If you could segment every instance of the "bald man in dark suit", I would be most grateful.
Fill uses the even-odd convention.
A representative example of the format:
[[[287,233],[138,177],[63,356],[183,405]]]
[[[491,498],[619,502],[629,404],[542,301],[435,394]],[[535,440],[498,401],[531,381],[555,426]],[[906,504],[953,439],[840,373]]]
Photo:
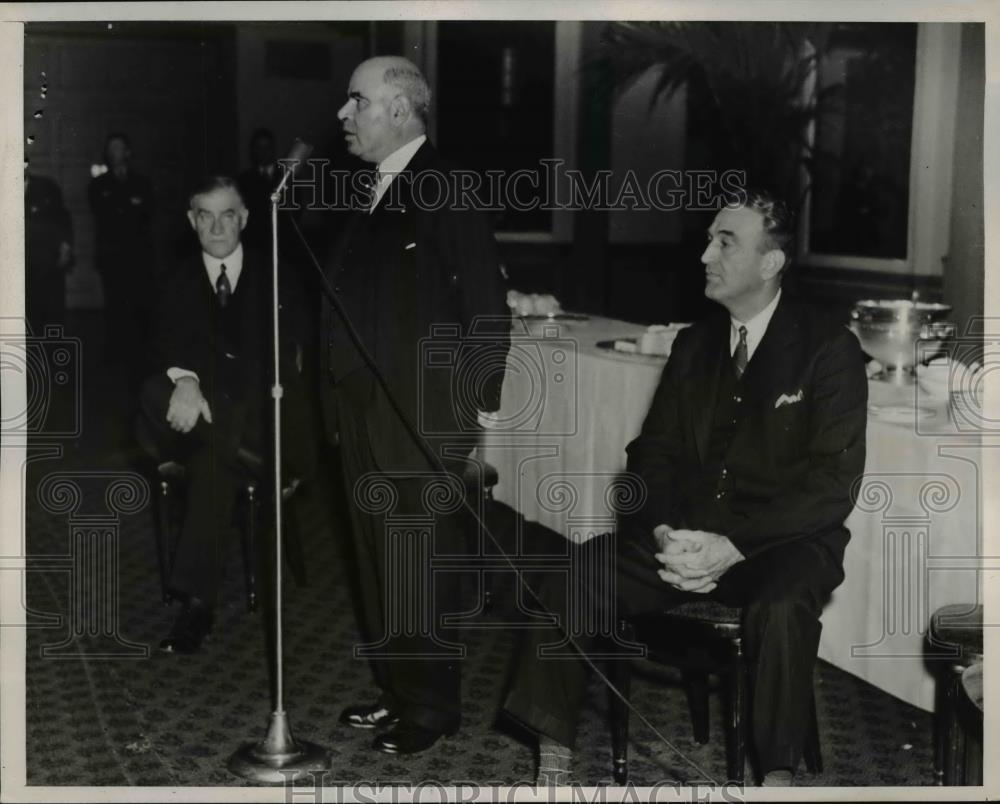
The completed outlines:
[[[397,57],[381,57],[362,62],[351,77],[347,101],[338,113],[350,153],[377,167],[372,192],[349,221],[328,273],[368,351],[375,357],[399,405],[449,471],[461,476],[461,460],[474,448],[481,419],[498,410],[509,339],[509,317],[493,234],[484,215],[472,209],[458,209],[453,197],[431,207],[422,203],[452,171],[424,134],[430,93],[424,78],[412,63]],[[346,707],[340,721],[355,728],[382,729],[373,742],[374,750],[396,754],[417,753],[457,730],[461,720],[459,660],[442,649],[441,616],[459,611],[457,573],[438,573],[433,578],[434,599],[400,600],[402,588],[421,588],[428,569],[423,558],[400,568],[406,580],[388,577],[389,536],[385,517],[363,510],[360,497],[366,479],[382,477],[396,498],[395,516],[434,517],[433,552],[454,555],[466,549],[468,521],[455,513],[428,511],[428,490],[438,474],[360,355],[332,306],[322,303],[322,402],[329,435],[338,440],[352,519],[362,630],[368,642],[383,640],[381,652],[372,662],[379,698]],[[453,360],[448,365],[432,364],[422,346],[440,325],[451,334],[442,345]],[[412,618],[426,604],[433,633],[395,633],[393,618]],[[406,549],[419,549],[417,533],[404,538]]]

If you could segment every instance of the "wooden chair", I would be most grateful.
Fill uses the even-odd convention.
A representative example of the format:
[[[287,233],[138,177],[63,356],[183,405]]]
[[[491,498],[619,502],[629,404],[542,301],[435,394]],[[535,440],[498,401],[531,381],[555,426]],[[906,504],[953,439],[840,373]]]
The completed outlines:
[[[938,678],[935,712],[935,782],[939,785],[956,785],[961,777],[964,753],[964,733],[958,723],[958,705],[962,675],[968,668],[983,661],[983,605],[963,604],[952,604],[937,609],[931,617],[927,637],[928,659]]]
[[[186,469],[182,463],[171,460],[157,464],[156,473],[160,492],[158,499],[158,524],[156,535],[162,598],[164,605],[170,605],[174,600],[168,589],[168,580],[177,542],[180,517],[178,491],[186,480]],[[260,498],[259,489],[266,480],[260,477],[261,465],[252,457],[245,466],[241,481],[242,521],[239,527],[247,609],[250,613],[256,611],[258,602],[257,581],[257,562]],[[305,564],[292,517],[285,517],[285,554],[297,583],[303,585],[305,581]],[[300,480],[292,477],[283,487],[283,501],[290,500],[300,486]]]
[[[742,637],[741,610],[709,600],[686,603],[667,611],[623,621],[620,627],[623,640],[647,644],[647,658],[659,663],[682,668],[696,743],[705,744],[709,739],[708,694],[708,676],[715,673],[723,681],[728,781],[744,782],[747,751],[747,716],[748,668],[743,650]],[[613,752],[613,775],[616,783],[624,785],[628,779],[629,708],[612,692],[610,708]],[[806,768],[813,773],[823,772],[815,702],[813,697],[804,753]],[[627,699],[630,690],[631,662],[620,660],[608,663],[609,678]]]
[[[981,786],[983,782],[983,737],[984,715],[983,663],[979,662],[967,668],[962,674],[960,682],[960,693],[958,697],[958,725],[963,734],[963,749],[960,767],[961,771],[956,781],[957,785]]]
[[[469,500],[482,499],[484,520],[488,518],[488,513],[493,503],[493,490],[499,481],[498,471],[493,465],[480,458],[478,449],[465,459],[462,471],[462,479]],[[475,611],[474,614],[489,614],[493,605],[492,583],[490,571],[484,568],[478,570],[479,587],[482,591],[482,608]],[[474,554],[479,554],[481,545],[479,529],[476,521],[472,520],[471,534],[475,542],[468,545]]]

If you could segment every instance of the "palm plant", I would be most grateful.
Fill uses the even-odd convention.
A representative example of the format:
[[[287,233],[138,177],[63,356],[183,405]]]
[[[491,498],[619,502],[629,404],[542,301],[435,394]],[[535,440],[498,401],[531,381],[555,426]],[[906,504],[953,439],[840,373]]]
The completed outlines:
[[[809,168],[818,155],[807,134],[821,107],[834,99],[839,85],[816,92],[810,91],[834,26],[828,23],[744,22],[621,22],[607,26],[595,67],[619,90],[625,89],[654,67],[661,68],[650,101],[651,106],[687,85],[692,97],[708,103],[690,103],[689,131],[708,147],[714,168],[745,170],[749,184],[768,185],[789,199],[802,199],[801,167]]]

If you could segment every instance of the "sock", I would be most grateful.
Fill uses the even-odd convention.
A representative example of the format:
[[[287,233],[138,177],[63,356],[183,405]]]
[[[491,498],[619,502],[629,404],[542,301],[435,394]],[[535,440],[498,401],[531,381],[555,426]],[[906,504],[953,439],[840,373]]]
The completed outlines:
[[[570,766],[573,753],[571,749],[552,739],[543,735],[539,735],[539,760],[535,786],[556,786],[568,784],[570,775]]]
[[[792,786],[793,774],[791,770],[785,769],[775,769],[766,773],[761,785],[767,787]]]

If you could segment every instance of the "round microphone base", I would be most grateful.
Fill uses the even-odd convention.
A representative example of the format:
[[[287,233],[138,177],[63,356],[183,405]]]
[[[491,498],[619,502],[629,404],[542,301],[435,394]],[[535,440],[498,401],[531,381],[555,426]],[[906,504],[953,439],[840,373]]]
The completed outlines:
[[[314,743],[293,739],[285,712],[273,712],[267,735],[262,741],[245,744],[233,754],[228,763],[228,769],[234,774],[253,781],[274,784],[288,784],[305,777],[324,773],[331,768],[331,756],[327,750]],[[317,786],[323,785],[323,778],[314,779]]]

